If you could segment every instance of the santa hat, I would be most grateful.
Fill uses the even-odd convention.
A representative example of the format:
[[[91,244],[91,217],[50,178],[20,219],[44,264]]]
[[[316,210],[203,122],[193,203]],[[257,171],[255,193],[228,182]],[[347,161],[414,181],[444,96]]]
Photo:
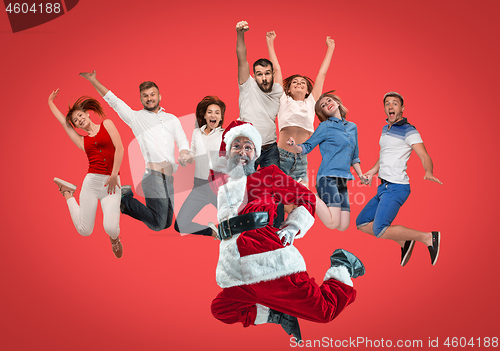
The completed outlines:
[[[222,138],[219,154],[218,160],[213,165],[212,170],[220,171],[227,166],[227,161],[224,156],[228,155],[230,152],[231,145],[237,137],[246,137],[250,139],[253,143],[255,148],[256,159],[261,155],[262,138],[260,134],[257,130],[251,123],[237,120],[230,123],[223,133]]]

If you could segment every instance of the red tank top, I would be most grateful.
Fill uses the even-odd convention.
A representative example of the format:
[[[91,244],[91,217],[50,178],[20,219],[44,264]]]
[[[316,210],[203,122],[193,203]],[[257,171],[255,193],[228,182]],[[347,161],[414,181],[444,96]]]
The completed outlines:
[[[96,174],[111,175],[113,168],[115,148],[109,134],[103,124],[101,123],[99,132],[94,137],[86,136],[84,138],[84,146],[89,162],[88,173],[94,173]]]

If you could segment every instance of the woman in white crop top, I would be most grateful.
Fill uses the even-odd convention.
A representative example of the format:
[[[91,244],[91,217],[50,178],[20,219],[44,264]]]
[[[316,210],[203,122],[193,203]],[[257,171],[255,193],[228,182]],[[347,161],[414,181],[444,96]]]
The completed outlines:
[[[279,133],[278,144],[280,155],[280,168],[294,179],[308,186],[307,167],[307,155],[297,155],[286,142],[289,138],[293,138],[297,143],[303,143],[313,134],[314,130],[313,124],[315,113],[315,104],[322,92],[324,82],[331,60],[335,46],[334,40],[327,36],[326,40],[327,50],[325,57],[320,67],[315,84],[309,77],[296,74],[289,77],[283,80],[282,72],[274,48],[275,32],[268,32],[266,36],[269,55],[274,67],[274,74],[275,82],[279,84],[283,87],[284,92],[280,100],[280,106],[278,114]]]
[[[225,103],[216,96],[207,96],[197,105],[196,112],[197,128],[194,129],[191,142],[191,148],[190,152],[192,157],[189,163],[195,162],[195,175],[193,189],[183,204],[177,216],[174,227],[177,232],[209,236],[215,235],[211,228],[192,221],[197,215],[206,205],[211,204],[217,208],[217,197],[214,192],[210,189],[208,179],[212,156],[216,153],[218,154],[222,138],[223,129],[221,127],[224,120],[224,115],[226,107]]]

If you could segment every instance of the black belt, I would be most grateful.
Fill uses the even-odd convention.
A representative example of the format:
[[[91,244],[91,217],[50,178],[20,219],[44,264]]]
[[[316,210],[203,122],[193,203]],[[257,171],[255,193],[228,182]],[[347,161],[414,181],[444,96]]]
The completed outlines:
[[[272,146],[278,144],[275,142],[272,143],[264,145],[261,146],[261,150],[265,150]]]
[[[268,212],[252,212],[227,219],[223,219],[219,224],[218,229],[218,235],[221,240],[228,240],[234,235],[247,231],[262,228],[268,225],[269,221],[269,217]]]

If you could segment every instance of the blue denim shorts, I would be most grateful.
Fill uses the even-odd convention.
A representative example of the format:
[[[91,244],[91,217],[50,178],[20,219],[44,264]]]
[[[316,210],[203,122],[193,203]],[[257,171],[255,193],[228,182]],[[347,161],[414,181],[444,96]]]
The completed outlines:
[[[291,177],[297,181],[301,178],[303,182],[308,182],[307,171],[307,155],[298,154],[290,152],[278,147],[280,159],[280,167],[283,172]]]
[[[373,230],[374,234],[377,238],[383,235],[386,230],[392,223],[401,207],[405,202],[410,194],[411,190],[409,184],[400,184],[392,183],[382,180],[382,183],[378,187],[376,196],[371,199],[359,214],[356,220],[356,224],[358,228],[373,222]]]
[[[328,177],[322,177],[317,181],[316,187],[318,195],[323,202],[329,207],[334,207],[341,208],[341,211],[346,211],[350,212],[350,208],[347,185],[348,179],[344,178],[327,176]]]

